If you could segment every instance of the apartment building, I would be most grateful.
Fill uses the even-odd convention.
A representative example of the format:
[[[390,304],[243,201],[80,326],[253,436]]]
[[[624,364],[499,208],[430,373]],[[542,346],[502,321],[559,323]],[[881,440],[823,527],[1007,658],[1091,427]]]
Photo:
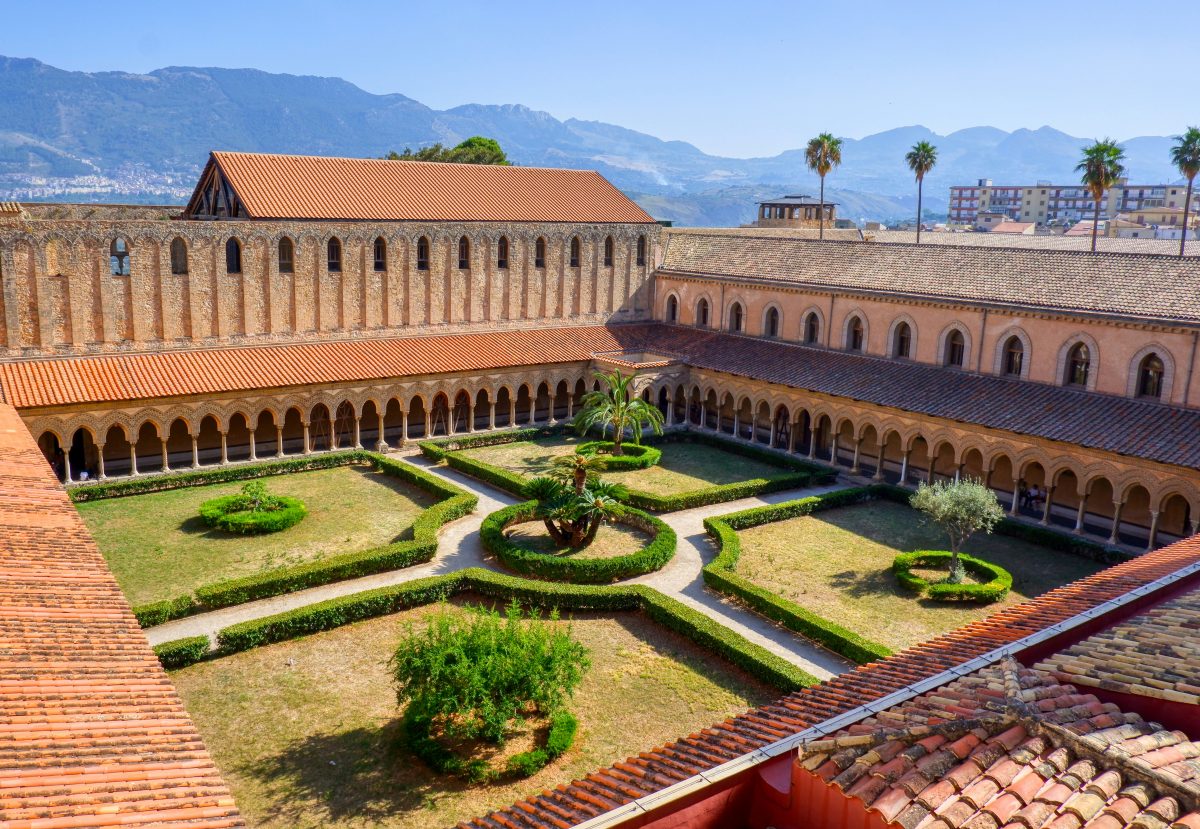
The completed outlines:
[[[1094,217],[1095,202],[1087,188],[1080,185],[1061,185],[1039,180],[1035,185],[997,186],[989,179],[979,179],[974,185],[954,186],[950,187],[950,204],[948,216],[950,224],[976,225],[980,212],[1003,213],[1014,221],[1033,222],[1040,227],[1050,223],[1070,223]],[[1148,185],[1130,184],[1123,178],[1101,198],[1100,209],[1102,218],[1111,219],[1120,214],[1157,208],[1182,210],[1186,196],[1186,183]],[[1200,191],[1193,194],[1192,210],[1200,209]]]

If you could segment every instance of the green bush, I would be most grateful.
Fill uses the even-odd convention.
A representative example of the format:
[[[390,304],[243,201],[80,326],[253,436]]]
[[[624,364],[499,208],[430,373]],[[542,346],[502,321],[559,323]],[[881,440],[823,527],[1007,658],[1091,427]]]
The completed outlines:
[[[200,517],[208,525],[226,532],[246,535],[275,533],[294,526],[307,515],[306,507],[300,500],[285,496],[274,496],[279,505],[273,509],[252,510],[243,494],[233,494],[204,501],[200,507]]]
[[[653,540],[641,550],[622,556],[592,559],[538,553],[516,544],[505,535],[505,530],[516,524],[535,521],[536,501],[529,501],[502,509],[487,516],[481,524],[480,537],[486,548],[506,566],[519,573],[543,579],[581,584],[605,584],[659,570],[672,559],[676,549],[676,533],[659,519],[632,508],[622,508],[618,522],[627,524],[653,535]]]
[[[523,605],[562,610],[640,610],[659,625],[674,631],[740,667],[757,678],[785,692],[819,683],[815,677],[682,603],[644,585],[602,586],[539,582],[477,568],[468,569],[342,597],[271,616],[226,627],[217,635],[218,653],[224,655],[295,638],[445,599],[459,592],[468,592],[505,602],[516,600]]]
[[[192,595],[186,595],[171,599],[163,600],[134,607],[133,612],[141,628],[149,628],[166,622],[193,614],[201,609]]]
[[[612,455],[614,442],[606,440],[581,442],[576,448],[576,454],[597,456],[603,471],[626,471],[649,468],[659,463],[663,451],[651,445],[626,443],[622,445],[623,455],[619,456]]]
[[[1012,576],[1006,569],[963,553],[958,556],[967,572],[987,581],[980,583],[956,583],[930,582],[912,573],[911,568],[919,566],[947,567],[952,556],[950,551],[914,551],[896,556],[891,569],[901,585],[915,592],[922,593],[931,600],[942,602],[972,602],[989,603],[1003,600],[1012,586]]]
[[[523,778],[531,776],[561,755],[572,745],[577,732],[578,722],[574,715],[564,709],[559,709],[550,716],[548,732],[545,747],[514,755],[507,761],[507,771],[514,777]]]
[[[153,647],[154,652],[165,669],[175,669],[185,667],[196,663],[206,658],[210,649],[210,643],[207,636],[196,636],[166,642]]]

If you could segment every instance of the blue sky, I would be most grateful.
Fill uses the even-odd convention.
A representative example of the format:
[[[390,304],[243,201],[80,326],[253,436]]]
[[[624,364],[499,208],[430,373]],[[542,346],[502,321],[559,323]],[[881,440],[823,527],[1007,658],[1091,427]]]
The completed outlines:
[[[826,129],[850,138],[918,122],[941,133],[984,124],[1009,129],[1047,125],[1084,137],[1172,134],[1200,120],[1200,97],[1179,92],[1179,73],[1194,73],[1194,66],[1170,65],[1171,56],[1194,62],[1200,7],[1198,3],[1069,2],[873,2],[693,2],[687,3],[453,2],[255,2],[69,2],[8,0],[1,15],[0,55],[35,58],[65,69],[146,71],[168,65],[251,67],[269,71],[342,77],[374,93],[400,92],[438,109],[465,103],[519,103],[563,117],[608,121],[665,138],[690,141],[708,152],[735,156],[772,155]]]

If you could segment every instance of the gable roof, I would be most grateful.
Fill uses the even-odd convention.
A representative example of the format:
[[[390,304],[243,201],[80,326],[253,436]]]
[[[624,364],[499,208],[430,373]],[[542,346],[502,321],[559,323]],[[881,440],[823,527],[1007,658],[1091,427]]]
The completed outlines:
[[[193,215],[200,193],[214,168],[230,184],[247,216],[254,219],[613,223],[653,223],[654,219],[595,171],[526,167],[213,151],[184,215]]]
[[[1200,323],[1200,258],[1028,249],[862,243],[730,234],[668,231],[661,272],[738,279],[764,280],[807,289],[870,292],[948,302],[984,303],[1072,313],[1117,315],[1141,319]]]

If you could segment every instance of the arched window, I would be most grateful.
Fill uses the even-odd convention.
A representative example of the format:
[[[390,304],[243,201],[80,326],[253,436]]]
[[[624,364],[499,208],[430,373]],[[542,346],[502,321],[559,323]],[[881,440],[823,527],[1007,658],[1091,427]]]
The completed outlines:
[[[342,247],[340,241],[335,237],[329,239],[327,246],[327,268],[329,272],[340,272],[342,268]]]
[[[509,251],[509,243],[507,237],[501,236],[498,241],[497,246],[497,269],[508,269]]]
[[[1155,353],[1150,353],[1139,363],[1137,390],[1138,396],[1157,399],[1161,397],[1162,393],[1164,370],[1164,364],[1161,358]]]
[[[779,336],[780,322],[780,316],[777,308],[772,307],[767,310],[764,325],[764,336],[773,338]]]
[[[417,240],[416,250],[417,266],[417,270],[429,270],[429,242],[427,238],[423,236]]]
[[[900,322],[896,327],[893,335],[892,356],[896,358],[907,359],[911,357],[912,335],[912,327],[906,322]]]
[[[1008,338],[1004,346],[1002,368],[1003,374],[1019,378],[1022,374],[1024,351],[1024,347],[1020,338],[1014,335]]]
[[[729,317],[729,330],[733,332],[740,332],[743,330],[744,316],[742,305],[735,301],[730,308]]]
[[[130,255],[129,248],[125,240],[121,237],[117,237],[110,243],[110,267],[112,275],[122,276],[126,276],[130,274]]]
[[[226,272],[232,274],[238,274],[242,272],[241,252],[241,246],[239,242],[234,236],[227,240],[225,252],[226,260]]]
[[[804,319],[803,334],[804,343],[814,345],[819,343],[820,335],[820,320],[816,312],[809,312]]]
[[[374,270],[378,272],[387,270],[387,244],[383,237],[377,237],[374,242],[373,248]]]
[[[612,236],[606,236],[604,243],[604,266],[609,267],[613,266],[614,260],[614,242]]]
[[[672,295],[668,297],[666,308],[666,321],[673,323],[678,321],[678,301],[676,296]]]
[[[180,237],[175,237],[171,243],[170,249],[171,271],[172,274],[183,275],[188,273],[188,254],[186,242]]]
[[[707,299],[701,298],[697,304],[696,311],[696,325],[705,327],[709,326],[709,321],[710,311],[709,304]]]
[[[544,238],[538,237],[535,243],[535,268],[544,268],[546,259],[546,242]]]
[[[1081,342],[1071,348],[1066,363],[1066,373],[1063,382],[1068,385],[1078,386],[1086,388],[1088,384],[1091,357],[1090,350],[1086,344]]]
[[[954,329],[947,336],[945,342],[943,361],[945,366],[959,368],[963,367],[965,356],[965,338],[960,330]]]
[[[459,238],[458,247],[458,269],[463,270],[470,269],[470,243],[467,237],[464,236]]]
[[[280,273],[294,273],[294,244],[291,239],[287,237],[282,237],[278,244],[278,269]]]
[[[865,337],[863,321],[859,316],[855,315],[850,320],[847,326],[845,347],[849,350],[861,352],[863,350]]]
[[[569,263],[571,267],[580,267],[580,241],[578,237],[572,237],[570,241],[569,252]]]
[[[636,253],[636,264],[641,266],[646,264],[646,239],[645,235],[640,235],[637,240]]]

